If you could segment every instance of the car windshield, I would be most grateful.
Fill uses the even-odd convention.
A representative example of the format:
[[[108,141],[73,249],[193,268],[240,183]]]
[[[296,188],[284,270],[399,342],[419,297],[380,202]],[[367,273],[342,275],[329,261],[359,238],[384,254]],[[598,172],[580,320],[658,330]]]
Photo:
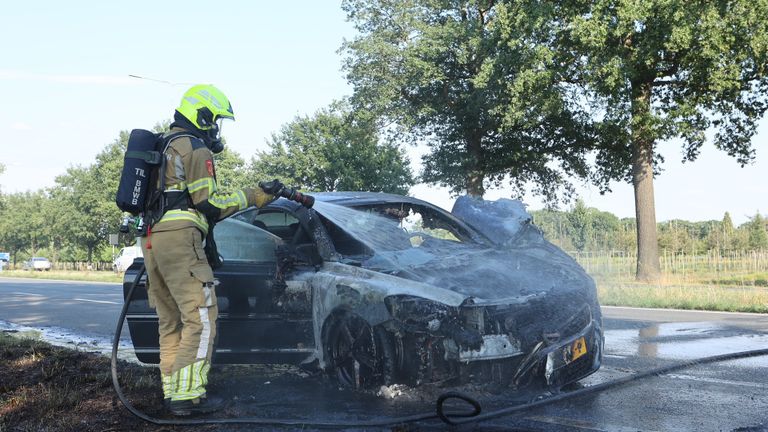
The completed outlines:
[[[364,205],[352,208],[321,202],[315,204],[316,211],[326,219],[326,227],[333,240],[337,252],[346,258],[363,262],[366,267],[391,271],[403,267],[410,267],[431,262],[436,256],[461,253],[474,250],[484,245],[475,240],[477,235],[448,215],[428,206],[402,202]]]

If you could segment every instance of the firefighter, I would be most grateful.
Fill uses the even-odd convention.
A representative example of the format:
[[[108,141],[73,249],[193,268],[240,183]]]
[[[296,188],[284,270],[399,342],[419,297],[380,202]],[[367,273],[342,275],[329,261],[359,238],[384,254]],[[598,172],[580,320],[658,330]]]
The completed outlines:
[[[218,190],[213,155],[224,150],[220,135],[222,120],[235,118],[227,96],[212,85],[195,85],[186,92],[174,114],[174,121],[166,136],[170,139],[164,151],[165,163],[164,172],[158,175],[158,186],[163,188],[164,205],[142,241],[142,246],[148,278],[149,305],[156,308],[159,324],[160,367],[165,406],[175,415],[189,415],[215,411],[222,403],[222,399],[206,395],[206,388],[216,330],[218,310],[215,290],[216,282],[210,263],[218,260],[218,253],[207,249],[215,244],[211,236],[214,223],[250,206],[261,207],[269,203],[283,186],[278,182],[269,182],[265,188],[248,188],[227,193]],[[202,246],[206,238],[206,250]]]

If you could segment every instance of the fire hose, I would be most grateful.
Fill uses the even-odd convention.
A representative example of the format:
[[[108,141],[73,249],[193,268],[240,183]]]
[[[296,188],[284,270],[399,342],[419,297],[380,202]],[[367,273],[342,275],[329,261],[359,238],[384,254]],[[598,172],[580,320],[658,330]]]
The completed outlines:
[[[439,420],[453,426],[480,422],[514,414],[566,400],[604,391],[644,379],[665,374],[699,365],[746,358],[768,355],[768,349],[761,349],[711,356],[660,367],[632,375],[524,404],[516,405],[481,414],[482,408],[479,402],[468,395],[458,392],[447,392],[439,396],[436,402],[435,412],[431,412],[377,420],[321,422],[290,418],[262,418],[256,417],[213,419],[160,419],[149,416],[136,409],[127,399],[118,381],[117,366],[117,355],[120,336],[132,295],[146,270],[142,265],[125,297],[125,301],[118,320],[113,341],[111,360],[111,372],[113,385],[118,397],[128,411],[142,420],[158,425],[204,425],[227,424],[250,424],[280,426],[296,426],[322,428],[334,428],[347,427],[351,428],[396,426],[411,423]],[[446,412],[446,402],[452,400],[462,401],[471,406],[472,411]]]

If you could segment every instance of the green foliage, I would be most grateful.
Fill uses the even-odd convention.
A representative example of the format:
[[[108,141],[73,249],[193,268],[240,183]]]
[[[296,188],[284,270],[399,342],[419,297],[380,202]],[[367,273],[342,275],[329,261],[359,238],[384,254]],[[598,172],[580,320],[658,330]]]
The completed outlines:
[[[45,199],[43,192],[26,192],[10,194],[4,197],[5,205],[0,212],[0,248],[11,254],[13,263],[18,262],[18,253],[25,250],[29,250],[30,255],[34,254],[41,246],[46,244],[47,232],[44,216],[40,210]]]
[[[766,220],[758,213],[756,213],[747,224],[748,238],[748,244],[750,249],[764,249],[768,248],[768,233],[766,230]]]
[[[591,218],[587,208],[582,199],[578,199],[569,213],[567,217],[569,223],[572,228],[571,236],[575,247],[578,251],[582,251],[585,249],[588,239],[594,235],[591,222]]]
[[[529,6],[518,2],[461,1],[451,2],[416,0],[397,2],[382,0],[346,0],[341,5],[361,35],[343,45],[342,52],[346,54],[345,68],[349,82],[354,86],[353,102],[373,112],[385,124],[396,124],[398,137],[413,144],[426,143],[432,151],[424,157],[423,181],[450,187],[456,193],[464,191],[481,196],[488,187],[494,187],[508,181],[520,194],[529,187],[554,203],[561,191],[570,194],[572,188],[564,172],[574,176],[587,176],[585,156],[593,141],[591,131],[583,126],[584,115],[579,103],[564,103],[567,86],[560,85],[550,49],[535,42],[548,36],[539,32],[542,16],[549,8],[546,4]]]
[[[756,125],[768,106],[765,95],[768,91],[768,4],[764,1],[740,0],[725,2],[691,2],[679,0],[656,0],[640,2],[632,0],[592,1],[581,0],[559,4],[547,22],[554,37],[551,43],[561,66],[562,80],[571,83],[579,90],[573,96],[588,99],[599,123],[601,143],[597,161],[598,180],[607,191],[609,181],[615,179],[631,180],[632,150],[640,141],[653,143],[679,136],[684,143],[684,160],[695,160],[705,140],[705,131],[715,127],[714,145],[744,164],[755,158],[751,139],[756,131]],[[654,154],[654,160],[661,162],[660,155]]]
[[[248,183],[248,177],[246,163],[242,156],[237,152],[225,147],[223,151],[214,156],[216,171],[216,175],[217,185],[220,190],[231,191],[244,188],[248,186],[253,188],[253,185]]]
[[[630,237],[634,235],[634,219],[627,223],[618,219],[615,215],[586,206],[582,200],[577,200],[569,212],[550,210],[532,211],[535,224],[540,227],[549,240],[563,248],[570,251],[629,251],[632,247],[633,242],[627,238],[627,225],[631,226]]]
[[[548,240],[568,251],[589,252],[621,252],[629,254],[637,249],[635,218],[618,219],[615,215],[586,206],[581,200],[577,200],[573,207],[567,212],[551,210],[532,211],[534,222],[541,229]],[[668,254],[706,254],[709,250],[723,255],[730,251],[759,250],[768,250],[768,229],[765,218],[758,213],[749,221],[737,228],[733,227],[730,217],[727,213],[723,221],[711,221],[691,222],[683,220],[674,220],[662,222],[657,225],[659,233],[658,247]]]
[[[318,112],[313,116],[298,116],[291,122],[282,126],[281,130],[268,141],[270,151],[260,152],[253,158],[250,179],[255,182],[276,178],[289,185],[310,191],[330,191],[347,190],[385,192],[407,194],[414,181],[409,166],[409,162],[403,151],[393,141],[380,139],[374,124],[360,113],[351,113],[346,105],[338,103]]]

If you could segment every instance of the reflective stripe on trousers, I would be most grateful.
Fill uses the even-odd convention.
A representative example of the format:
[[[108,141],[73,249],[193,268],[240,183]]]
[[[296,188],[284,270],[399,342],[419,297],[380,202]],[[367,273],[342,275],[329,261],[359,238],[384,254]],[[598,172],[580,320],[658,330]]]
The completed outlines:
[[[210,365],[208,361],[204,360],[200,360],[173,373],[171,377],[173,386],[171,397],[172,401],[188,400],[198,398],[206,394],[205,387],[208,381],[207,377],[210,369]]]

